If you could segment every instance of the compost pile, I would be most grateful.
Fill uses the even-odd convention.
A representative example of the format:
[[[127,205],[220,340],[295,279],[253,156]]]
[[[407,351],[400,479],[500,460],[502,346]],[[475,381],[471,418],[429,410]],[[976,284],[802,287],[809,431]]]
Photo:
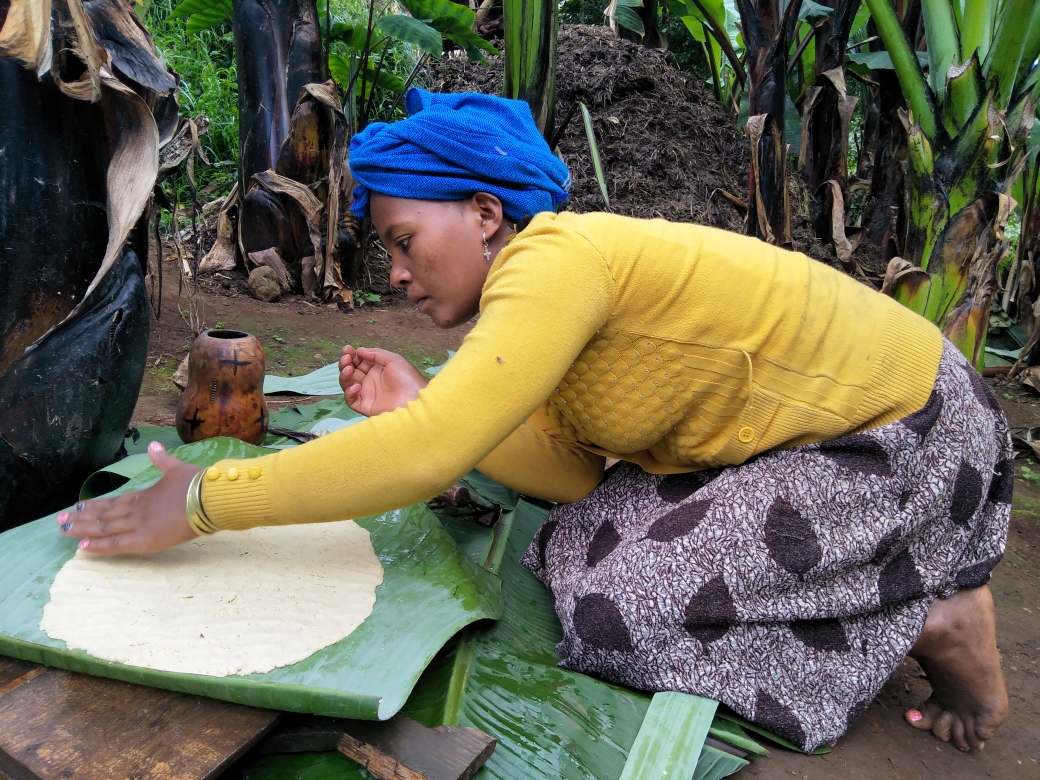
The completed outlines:
[[[729,121],[712,95],[694,77],[671,67],[668,53],[616,39],[607,27],[563,26],[559,32],[555,119],[559,123],[575,100],[585,103],[591,112],[613,213],[644,218],[659,217],[675,221],[707,223],[706,204],[713,189],[722,188],[740,196],[746,193],[748,177],[747,140]],[[572,198],[566,208],[580,212],[604,210],[604,202],[598,186],[580,110],[570,121],[558,148],[573,174]],[[435,91],[475,91],[502,95],[503,58],[492,57],[489,65],[467,63],[465,59],[447,58],[430,65],[427,87]],[[732,210],[724,209],[718,226],[740,231],[740,220]]]
[[[715,188],[725,190],[742,199],[748,195],[749,154],[747,137],[733,125],[709,90],[696,77],[673,68],[669,53],[616,38],[605,26],[563,26],[559,32],[555,119],[559,123],[575,100],[584,102],[590,110],[610,196],[610,212],[628,216],[708,224],[743,233],[742,218],[722,200],[712,219],[707,212],[708,200]],[[558,148],[573,174],[572,198],[565,208],[579,212],[604,210],[580,111],[569,122]],[[464,58],[445,58],[429,65],[425,87],[437,92],[472,91],[502,94],[503,58],[491,57],[488,65],[467,62]],[[792,227],[796,249],[824,262],[836,264],[833,249],[816,240],[809,225],[807,195],[796,174],[791,176]]]

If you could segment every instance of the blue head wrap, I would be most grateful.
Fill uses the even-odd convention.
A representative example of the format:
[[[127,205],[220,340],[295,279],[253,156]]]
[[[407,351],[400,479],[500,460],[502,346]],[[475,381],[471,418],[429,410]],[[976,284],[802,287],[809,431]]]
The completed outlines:
[[[352,138],[350,145],[350,168],[357,184],[351,209],[356,216],[368,218],[370,191],[397,197],[434,200],[463,200],[478,192],[487,192],[501,199],[506,217],[515,222],[543,211],[550,211],[567,199],[571,178],[566,165],[553,154],[534,123],[526,102],[477,93],[437,94],[413,87],[405,96],[408,119],[391,124],[374,122]]]

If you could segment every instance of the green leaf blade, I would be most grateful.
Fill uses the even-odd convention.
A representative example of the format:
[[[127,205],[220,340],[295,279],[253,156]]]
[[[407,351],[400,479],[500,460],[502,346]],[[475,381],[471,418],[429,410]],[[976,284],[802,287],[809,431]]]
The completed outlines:
[[[413,17],[402,14],[390,14],[379,19],[377,23],[378,28],[386,35],[413,45],[434,56],[439,58],[443,52],[442,36],[438,31],[428,24]]]
[[[587,107],[584,103],[579,103],[582,115],[586,134],[589,146],[594,169],[598,184],[607,209],[610,209],[610,204],[607,185],[591,115]]]
[[[717,701],[678,692],[663,692],[654,695],[635,741],[632,746],[620,780],[653,780],[670,777],[692,777],[695,773],[703,745],[718,705]]]

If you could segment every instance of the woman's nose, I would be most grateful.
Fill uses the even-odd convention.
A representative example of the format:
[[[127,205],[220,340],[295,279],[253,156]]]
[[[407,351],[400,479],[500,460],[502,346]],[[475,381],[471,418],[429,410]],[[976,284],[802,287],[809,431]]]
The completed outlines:
[[[399,264],[395,263],[391,266],[390,277],[390,281],[393,286],[398,287],[405,288],[412,280],[410,272]]]

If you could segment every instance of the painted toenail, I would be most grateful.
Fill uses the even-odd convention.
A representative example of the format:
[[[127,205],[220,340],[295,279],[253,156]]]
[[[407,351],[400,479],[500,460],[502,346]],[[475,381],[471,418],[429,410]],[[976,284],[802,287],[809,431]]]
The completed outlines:
[[[915,709],[907,712],[907,717],[911,722],[916,723],[922,720],[923,716],[921,712]]]

